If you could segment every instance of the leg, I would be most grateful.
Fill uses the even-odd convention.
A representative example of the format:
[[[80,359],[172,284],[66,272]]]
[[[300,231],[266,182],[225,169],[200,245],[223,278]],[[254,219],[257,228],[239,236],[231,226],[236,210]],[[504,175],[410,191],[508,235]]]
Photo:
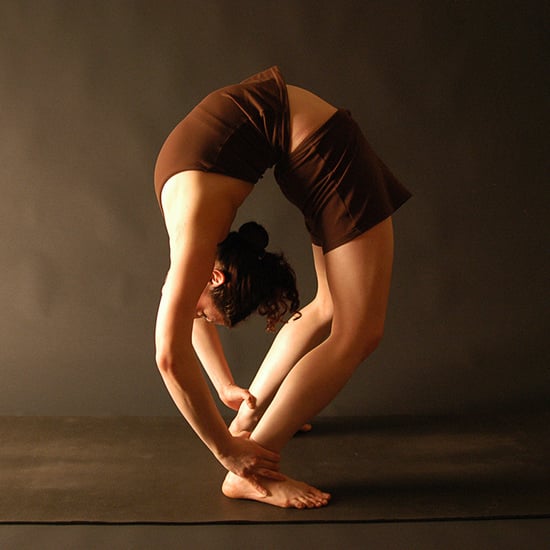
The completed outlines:
[[[252,433],[252,438],[268,448],[280,451],[301,424],[319,412],[335,397],[352,375],[355,369],[376,347],[382,336],[389,293],[393,256],[393,233],[391,217],[352,241],[333,250],[326,255],[327,278],[332,298],[334,312],[330,336],[301,359],[284,380],[270,405]],[[233,497],[252,498],[246,488],[247,482],[228,473],[223,488],[225,495]],[[272,500],[277,501],[278,494],[284,502],[283,491],[297,482],[287,480],[273,483],[270,488]],[[314,496],[322,502],[323,492]],[[294,486],[298,494],[300,489]]]
[[[242,431],[252,431],[272,400],[280,385],[289,372],[304,355],[328,337],[332,318],[332,301],[328,287],[323,254],[321,248],[313,245],[313,255],[317,279],[317,291],[314,300],[301,310],[301,318],[290,321],[282,327],[258,371],[249,389],[257,400],[256,409],[250,409],[244,402],[230,427],[231,433],[238,433]]]
[[[285,379],[273,401],[254,431],[253,438],[267,447],[280,451],[301,424],[319,412],[335,397],[352,375],[355,369],[377,346],[382,336],[389,293],[393,256],[393,233],[390,217],[367,232],[348,243],[329,252],[326,256],[327,276],[334,310],[331,334],[326,340],[302,358]]]

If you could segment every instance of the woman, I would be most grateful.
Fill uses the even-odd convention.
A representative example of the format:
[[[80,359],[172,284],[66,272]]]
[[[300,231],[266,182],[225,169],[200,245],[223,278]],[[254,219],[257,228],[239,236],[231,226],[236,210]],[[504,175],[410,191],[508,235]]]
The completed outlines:
[[[170,244],[170,266],[162,294],[156,326],[157,364],[172,398],[188,422],[228,472],[221,489],[227,497],[253,499],[284,507],[309,508],[327,505],[331,495],[278,473],[279,453],[294,433],[332,400],[349,379],[357,366],[376,348],[382,336],[390,284],[393,253],[392,213],[411,196],[371,150],[348,111],[336,108],[310,92],[285,83],[277,66],[235,85],[210,93],[172,132],[161,149],[155,170],[155,187],[168,232]],[[315,299],[281,328],[249,391],[235,387],[214,324],[231,324],[215,296],[226,285],[234,283],[228,275],[217,244],[225,242],[238,209],[267,168],[273,167],[281,191],[302,210],[311,237],[318,287]],[[286,268],[287,275],[286,284],[277,284],[276,297],[256,298],[258,308],[265,311],[263,300],[275,304],[270,323],[298,306]],[[228,431],[202,377],[195,351],[226,404],[240,409]]]

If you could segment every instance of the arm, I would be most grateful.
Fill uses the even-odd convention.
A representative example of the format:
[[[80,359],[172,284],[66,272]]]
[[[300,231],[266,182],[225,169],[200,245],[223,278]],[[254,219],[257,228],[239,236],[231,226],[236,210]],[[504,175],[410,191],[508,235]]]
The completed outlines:
[[[184,173],[181,178],[175,177],[165,185],[162,195],[163,208],[170,241],[170,267],[162,293],[155,331],[157,365],[169,392],[177,407],[200,438],[225,468],[250,480],[258,489],[263,490],[256,477],[261,475],[281,479],[277,472],[279,455],[261,447],[251,440],[232,436],[219,413],[203,376],[192,345],[192,335],[194,320],[197,314],[197,302],[212,274],[217,244],[226,236],[239,203],[235,190],[235,180],[228,180],[226,185],[215,185],[203,180],[202,176],[192,173]]]
[[[238,410],[241,403],[246,403],[247,407],[251,409],[255,407],[255,399],[248,390],[241,388],[235,384],[232,374],[226,359],[216,327],[210,323],[203,319],[195,319],[193,326],[192,339],[193,346],[198,357],[214,386],[221,400],[225,405],[234,410]]]
[[[262,448],[251,440],[235,437],[230,434],[213,400],[199,366],[191,343],[191,335],[193,320],[191,314],[186,315],[185,292],[182,297],[178,274],[178,269],[171,269],[164,286],[157,319],[156,332],[157,363],[166,386],[177,407],[200,438],[224,467],[234,473],[250,480],[260,492],[264,492],[256,476],[276,477],[275,471],[278,466],[279,455]]]

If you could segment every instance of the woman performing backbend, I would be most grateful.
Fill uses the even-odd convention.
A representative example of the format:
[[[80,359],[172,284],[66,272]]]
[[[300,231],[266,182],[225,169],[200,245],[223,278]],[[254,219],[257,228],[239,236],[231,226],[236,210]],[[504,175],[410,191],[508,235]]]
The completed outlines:
[[[392,213],[411,196],[372,150],[348,111],[336,108],[307,90],[286,84],[276,66],[245,80],[211,93],[178,124],[162,146],[155,169],[155,188],[168,231],[170,247],[170,266],[162,292],[156,327],[156,361],[171,397],[190,425],[228,472],[221,488],[227,497],[252,499],[283,507],[308,508],[325,506],[331,495],[279,473],[280,452],[297,430],[330,402],[347,382],[358,365],[376,348],[382,337],[390,285],[393,254]],[[253,223],[245,224],[238,232],[229,230],[239,207],[268,168],[275,166],[275,177],[284,195],[302,211],[311,237],[318,288],[314,300],[300,311],[294,275],[283,256],[265,252],[268,238],[264,228]],[[266,316],[269,330],[285,317],[291,317],[281,328],[248,391],[235,385],[214,324],[233,326],[254,311]],[[224,423],[202,375],[197,356],[224,403],[238,412],[229,429]]]

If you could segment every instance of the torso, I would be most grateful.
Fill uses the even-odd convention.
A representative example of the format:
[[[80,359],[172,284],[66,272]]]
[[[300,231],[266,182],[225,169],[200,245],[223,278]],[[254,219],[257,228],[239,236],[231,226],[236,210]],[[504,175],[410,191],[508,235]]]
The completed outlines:
[[[289,152],[294,151],[301,141],[325,123],[338,109],[314,94],[304,89],[291,85],[287,85],[288,98],[289,102],[290,126],[290,143]]]
[[[219,174],[190,170],[185,172],[181,172],[170,178],[162,188],[162,203],[167,224],[171,226],[171,221],[178,223],[184,216],[181,210],[188,207],[190,197],[199,196],[208,197],[207,201],[215,211],[214,205],[223,204],[235,213],[239,206],[254,187],[251,183]],[[337,111],[335,107],[309,91],[292,85],[287,85],[288,98],[289,102],[290,136],[289,152],[293,151],[305,138],[321,126]],[[220,192],[222,188],[226,195],[220,201]],[[229,227],[224,227],[223,232],[229,231]],[[219,185],[221,181],[225,182],[223,186]]]

